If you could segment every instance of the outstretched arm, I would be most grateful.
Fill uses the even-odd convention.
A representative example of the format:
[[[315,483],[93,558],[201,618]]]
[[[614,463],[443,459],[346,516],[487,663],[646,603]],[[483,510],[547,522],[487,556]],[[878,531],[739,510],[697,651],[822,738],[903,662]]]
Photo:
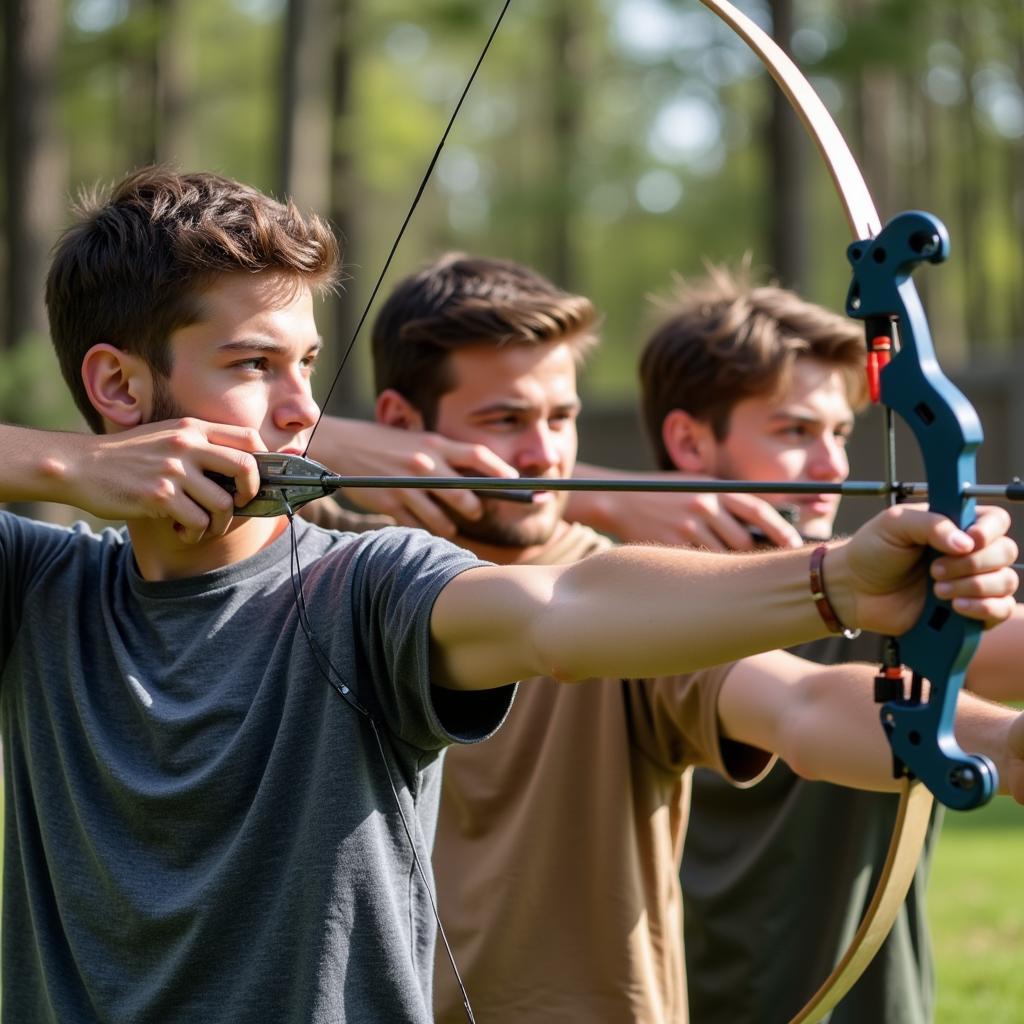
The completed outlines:
[[[721,688],[718,705],[719,722],[724,737],[777,753],[801,776],[875,791],[897,788],[892,769],[892,754],[880,724],[873,691],[875,667],[861,663],[822,667],[778,650],[743,660],[732,669]],[[964,749],[989,756],[996,763],[1003,792],[1024,803],[1024,725],[1017,712],[964,692],[957,703],[956,738]]]
[[[266,450],[257,430],[187,419],[150,424],[120,433],[104,435],[43,431],[0,424],[0,453],[5,469],[0,476],[0,502],[33,501],[65,503],[105,519],[170,518],[181,526],[185,541],[197,541],[201,536],[222,535],[229,526],[235,504],[241,505],[252,499],[259,489],[259,471],[249,453]],[[236,489],[234,499],[205,474],[214,473],[233,478]]]
[[[600,676],[650,677],[674,674],[821,637],[827,631],[809,594],[807,550],[748,555],[723,555],[670,548],[624,547],[565,566],[517,566],[474,569],[454,579],[439,596],[432,619],[437,683],[459,689],[483,688],[539,674],[570,681]],[[1010,616],[1017,579],[1009,567],[1017,548],[1005,534],[1009,521],[1002,509],[985,509],[967,535],[954,527],[950,520],[906,505],[880,513],[849,540],[832,544],[825,567],[825,582],[834,607],[842,623],[879,632],[904,632],[916,619],[923,605],[925,578],[921,551],[926,544],[946,554],[931,564],[936,595],[951,599],[959,612],[992,624]]]

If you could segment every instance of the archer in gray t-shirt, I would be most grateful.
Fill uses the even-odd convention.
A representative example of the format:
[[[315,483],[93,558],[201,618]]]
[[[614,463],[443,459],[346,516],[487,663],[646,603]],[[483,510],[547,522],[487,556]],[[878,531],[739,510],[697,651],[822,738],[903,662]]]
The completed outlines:
[[[124,531],[55,528],[0,512],[0,707],[5,769],[4,1020],[112,1023],[429,1021],[435,925],[371,728],[317,668],[329,662],[381,725],[388,761],[421,858],[428,864],[438,801],[441,750],[449,743],[482,740],[501,723],[515,688],[466,693],[431,689],[429,669],[429,619],[434,600],[448,580],[479,563],[468,553],[419,531],[391,529],[353,537],[295,522],[305,601],[322,655],[314,652],[299,623],[289,561],[289,533],[246,561],[192,578],[155,582],[140,578]]]

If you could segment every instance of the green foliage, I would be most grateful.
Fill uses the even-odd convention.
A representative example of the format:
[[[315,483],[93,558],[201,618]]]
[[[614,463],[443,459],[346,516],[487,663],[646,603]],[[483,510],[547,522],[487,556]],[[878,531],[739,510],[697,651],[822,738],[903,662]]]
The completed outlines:
[[[81,421],[59,369],[55,355],[47,339],[39,337],[27,339],[10,350],[0,349],[0,421],[46,429],[82,429]]]
[[[693,0],[517,0],[506,15],[398,253],[391,280],[447,247],[523,259],[594,299],[606,316],[607,338],[589,381],[593,391],[614,398],[630,394],[635,338],[648,310],[647,295],[667,288],[672,271],[699,275],[705,258],[735,261],[748,251],[771,274],[769,157],[764,134],[773,85],[742,43]],[[818,85],[861,161],[884,218],[907,206],[933,209],[946,220],[954,240],[953,259],[936,274],[934,327],[942,356],[988,346],[1002,355],[1024,331],[1024,258],[1020,254],[1020,153],[1024,129],[1024,14],[1018,0],[873,0],[855,5],[834,0],[793,0],[798,30],[787,44]],[[176,10],[178,67],[184,71],[186,142],[172,160],[221,171],[273,190],[280,142],[285,0],[179,0],[174,4],[74,0],[63,7],[66,22],[60,59],[59,92],[72,195],[82,184],[116,180],[145,154],[155,131],[152,114],[166,17]],[[333,210],[345,227],[351,278],[341,301],[356,311],[363,304],[500,5],[500,0],[323,0],[317,10],[350,12],[333,44],[351,75],[347,104],[324,122],[351,163]],[[800,157],[807,166],[807,272],[798,285],[810,298],[841,309],[847,283],[846,228],[830,181],[808,143]],[[332,67],[305,68],[330,96]]]

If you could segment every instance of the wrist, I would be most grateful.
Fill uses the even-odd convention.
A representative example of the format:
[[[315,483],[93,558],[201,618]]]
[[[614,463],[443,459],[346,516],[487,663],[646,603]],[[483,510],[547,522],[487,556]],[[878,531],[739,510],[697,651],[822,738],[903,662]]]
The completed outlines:
[[[856,620],[856,607],[855,592],[845,556],[845,544],[833,546],[821,543],[812,548],[809,567],[809,581],[811,597],[823,622],[831,633],[843,635],[849,639],[855,638],[861,631]]]
[[[34,433],[37,444],[27,444],[25,451],[28,456],[27,473],[22,477],[23,487],[20,494],[16,493],[8,499],[67,504],[77,507],[81,488],[80,480],[84,471],[83,462],[88,456],[90,449],[86,446],[95,439],[95,435],[78,435],[70,433],[39,431]]]

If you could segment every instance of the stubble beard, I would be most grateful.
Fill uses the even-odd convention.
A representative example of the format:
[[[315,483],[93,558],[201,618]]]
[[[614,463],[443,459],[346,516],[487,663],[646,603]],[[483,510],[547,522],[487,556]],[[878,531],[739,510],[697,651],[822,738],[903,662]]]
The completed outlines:
[[[451,510],[446,513],[457,527],[458,533],[466,538],[504,548],[523,549],[545,544],[551,539],[562,519],[568,499],[568,493],[558,493],[554,503],[543,515],[530,517],[522,520],[508,520],[501,517],[503,507],[507,509],[505,503],[491,499],[482,499],[483,515],[477,520],[468,519]]]
[[[185,418],[187,414],[171,393],[168,377],[154,370],[152,377],[152,409],[148,422],[152,423]]]

